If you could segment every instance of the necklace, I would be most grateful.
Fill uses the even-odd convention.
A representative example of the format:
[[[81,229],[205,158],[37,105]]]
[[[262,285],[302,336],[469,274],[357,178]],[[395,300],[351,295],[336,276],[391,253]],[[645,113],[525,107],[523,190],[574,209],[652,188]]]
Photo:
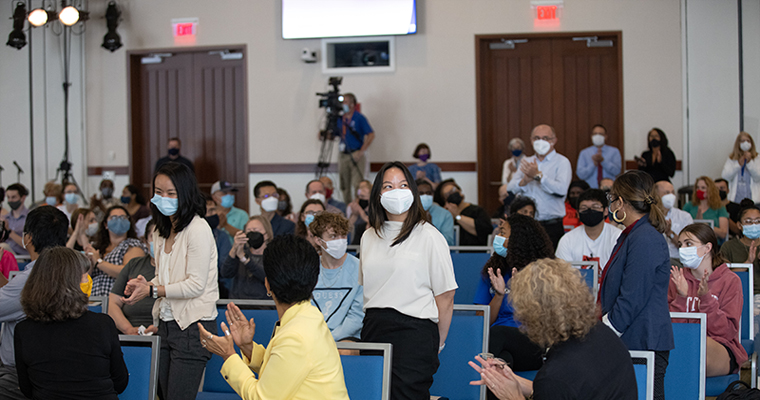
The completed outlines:
[[[323,279],[323,283],[326,288],[331,288],[336,284],[339,279],[342,272],[343,265],[341,265],[336,273],[335,277],[329,285],[327,282],[327,280],[325,275],[322,270],[321,272],[320,270],[320,275]]]

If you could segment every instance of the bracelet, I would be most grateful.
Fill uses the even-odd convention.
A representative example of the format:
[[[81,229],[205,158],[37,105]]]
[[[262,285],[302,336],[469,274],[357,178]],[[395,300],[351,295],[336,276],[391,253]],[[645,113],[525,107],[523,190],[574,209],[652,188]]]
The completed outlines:
[[[443,344],[439,346],[439,352],[441,352],[445,347],[446,343],[443,343]]]

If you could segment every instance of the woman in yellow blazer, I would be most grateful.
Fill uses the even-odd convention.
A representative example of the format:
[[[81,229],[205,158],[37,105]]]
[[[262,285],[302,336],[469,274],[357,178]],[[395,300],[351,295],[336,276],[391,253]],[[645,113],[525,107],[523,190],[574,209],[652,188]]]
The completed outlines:
[[[309,303],[310,297],[319,277],[319,257],[314,249],[305,239],[288,235],[274,238],[268,245],[264,253],[265,285],[275,303],[279,318],[279,322],[267,348],[252,341],[255,328],[254,320],[247,321],[237,306],[230,302],[226,316],[230,324],[229,328],[223,323],[224,336],[215,336],[198,323],[202,345],[225,360],[221,372],[227,382],[244,399],[287,399],[302,400],[327,399],[348,400],[340,358],[336,345],[320,311]],[[242,358],[234,353],[233,340],[241,350]],[[258,380],[252,373],[258,373]]]

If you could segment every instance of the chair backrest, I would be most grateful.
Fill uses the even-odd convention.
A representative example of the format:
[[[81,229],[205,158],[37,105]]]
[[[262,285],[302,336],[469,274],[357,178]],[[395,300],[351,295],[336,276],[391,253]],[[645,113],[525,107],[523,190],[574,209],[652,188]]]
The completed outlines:
[[[734,263],[727,266],[740,277],[742,285],[743,301],[743,305],[741,317],[740,340],[754,340],[753,305],[754,300],[753,291],[754,283],[753,264],[744,264]]]
[[[129,372],[129,382],[126,390],[117,396],[121,400],[155,400],[157,391],[158,355],[160,345],[160,337],[156,336],[147,336],[119,335],[123,357]]]
[[[705,399],[705,368],[706,346],[706,313],[682,313],[670,312],[675,346],[670,352],[665,378],[665,396],[668,400],[693,399]]]
[[[108,314],[108,296],[90,296],[88,303],[88,310],[94,312]]]
[[[451,256],[458,288],[455,293],[454,304],[473,304],[476,291],[480,281],[482,268],[491,256],[491,254],[485,251],[475,252],[456,252],[452,251]]]
[[[359,251],[360,245],[348,245],[347,248],[347,253],[348,253],[356,257]]]
[[[8,279],[9,281],[11,280],[22,271],[9,271]]]
[[[714,220],[702,219],[695,219],[694,218],[693,223],[703,223],[708,225],[712,228],[714,229]]]
[[[490,308],[485,305],[463,305],[455,304],[451,323],[446,342],[446,346],[439,355],[440,365],[434,377],[434,381],[429,393],[433,395],[446,397],[452,400],[458,400],[485,399],[485,386],[471,386],[468,382],[481,379],[479,374],[472,369],[462,368],[477,355],[488,351],[490,316]]]
[[[268,345],[276,323],[279,319],[273,300],[253,300],[231,299],[217,300],[217,327],[221,333],[221,322],[227,323],[225,312],[228,303],[233,302],[239,307],[247,319],[253,318],[256,324],[256,328],[253,341],[265,347]],[[216,355],[212,355],[211,359],[207,363],[202,392],[210,392],[233,393],[235,392],[222,377],[220,371],[223,364],[222,358]],[[240,350],[236,347],[236,351]]]
[[[454,232],[455,246],[459,246],[460,244],[460,226],[458,225],[454,225]]]
[[[633,363],[638,391],[638,400],[653,400],[654,380],[654,352],[650,351],[637,351],[631,350],[630,353]]]
[[[575,268],[579,269],[589,287],[594,295],[594,298],[596,298],[598,293],[600,276],[599,269],[599,265],[598,261],[573,261],[569,263]]]
[[[371,343],[337,342],[338,349],[361,350],[362,355],[341,355],[341,359],[345,382],[349,397],[353,399],[386,400],[390,399],[390,388],[392,353],[392,345],[388,343]]]

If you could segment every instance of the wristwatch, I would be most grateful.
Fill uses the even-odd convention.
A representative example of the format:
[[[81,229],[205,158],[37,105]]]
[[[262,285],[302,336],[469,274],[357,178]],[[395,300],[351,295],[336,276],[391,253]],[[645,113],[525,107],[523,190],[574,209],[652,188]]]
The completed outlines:
[[[156,287],[152,285],[150,285],[150,294],[153,299],[157,299],[158,297],[158,292]]]
[[[462,216],[461,215],[457,215],[455,218],[456,221],[460,221]]]
[[[542,178],[542,174],[540,173],[538,174],[536,174],[533,179],[538,182],[540,182]]]

